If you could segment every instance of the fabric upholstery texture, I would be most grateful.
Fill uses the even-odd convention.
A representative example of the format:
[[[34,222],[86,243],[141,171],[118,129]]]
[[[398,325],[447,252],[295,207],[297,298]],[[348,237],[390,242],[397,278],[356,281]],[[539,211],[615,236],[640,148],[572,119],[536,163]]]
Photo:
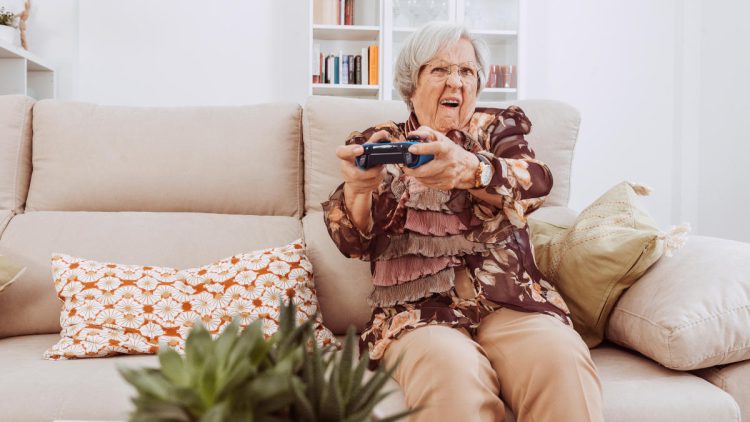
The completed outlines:
[[[26,269],[25,267],[19,265],[8,257],[0,255],[0,292],[1,292],[15,281],[19,277],[21,276]]]
[[[0,95],[0,147],[0,210],[5,209],[22,213],[28,190],[31,173],[32,108],[36,100],[29,97],[18,95]]]
[[[664,252],[664,241],[660,239],[660,232],[652,218],[637,203],[636,194],[630,184],[623,182],[612,188],[581,212],[572,226],[567,228],[529,219],[529,227],[536,260],[541,272],[556,286],[568,305],[575,327],[589,347],[594,347],[602,341],[610,312],[624,290],[633,284]]]
[[[339,169],[334,152],[337,146],[342,145],[352,131],[365,129],[379,123],[390,120],[401,122],[410,116],[405,105],[402,101],[381,101],[319,97],[310,97],[306,103],[303,118],[303,127],[305,143],[305,207],[308,212],[321,210],[320,205],[341,181]],[[567,205],[569,194],[572,157],[580,122],[580,115],[573,107],[560,102],[541,100],[524,100],[511,102],[521,107],[532,122],[532,129],[527,138],[538,159],[546,163],[551,169],[554,176],[554,186],[545,203],[546,206]],[[477,106],[506,107],[512,103],[482,103]]]
[[[286,244],[302,236],[299,219],[292,217],[253,216],[183,213],[34,212],[15,216],[0,240],[0,253],[29,268],[22,276],[0,296],[0,338],[17,335],[59,333],[61,302],[56,296],[50,269],[50,254],[60,251],[94,260],[144,264],[177,268],[193,268],[231,255]]]
[[[738,404],[740,409],[742,420],[750,420],[750,360],[726,365],[722,365],[694,371],[695,374],[705,379],[730,394]]]
[[[367,302],[367,298],[373,287],[371,279],[370,266],[367,262],[347,258],[341,254],[327,232],[323,217],[323,211],[308,213],[303,219],[304,237],[307,248],[307,255],[313,264],[317,294],[324,320],[324,324],[336,334],[345,334],[347,327],[353,323],[360,331],[370,319],[371,309]]]
[[[7,210],[0,210],[0,234],[1,236],[3,232],[7,225],[15,214],[14,213],[13,211]]]
[[[664,257],[624,294],[613,311],[607,330],[607,337],[614,342],[635,350],[669,368],[680,370],[698,369],[750,359],[750,244],[728,240],[694,235],[672,258]]]
[[[143,108],[106,106],[49,100],[36,103],[34,113],[33,175],[26,208],[31,211],[168,211],[293,216],[301,216],[300,129],[301,109],[299,105],[279,103],[238,107]]]
[[[198,268],[183,269],[98,262],[55,253],[52,258],[52,271],[58,296],[65,303],[61,312],[61,340],[44,354],[47,359],[101,357],[122,354],[156,353],[161,344],[182,352],[191,329],[200,322],[213,336],[217,336],[236,318],[243,329],[256,320],[262,320],[262,332],[267,339],[279,329],[280,303],[291,301],[297,306],[297,323],[313,318],[316,338],[321,348],[335,341],[331,332],[322,325],[312,278],[312,267],[304,253],[304,246],[300,239],[287,245],[232,256]]]

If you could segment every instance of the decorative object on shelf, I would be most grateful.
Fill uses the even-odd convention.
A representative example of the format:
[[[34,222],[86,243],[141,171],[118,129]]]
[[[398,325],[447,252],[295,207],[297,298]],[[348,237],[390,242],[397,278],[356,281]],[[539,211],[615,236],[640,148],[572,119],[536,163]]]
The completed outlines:
[[[354,0],[313,0],[313,23],[317,25],[354,25]]]
[[[494,64],[491,64],[489,68],[489,75],[488,75],[486,87],[489,88],[493,88],[498,87],[498,82],[499,72],[498,65]]]
[[[505,88],[510,88],[515,87],[514,77],[515,75],[515,65],[502,65],[501,70],[500,87]]]
[[[24,49],[28,50],[27,46],[26,37],[26,21],[28,20],[31,8],[30,0],[24,0],[24,7],[23,11],[18,14],[17,15],[19,21],[18,25],[20,36],[21,45]]]
[[[374,407],[392,392],[380,392],[395,369],[378,368],[370,377],[365,378],[365,370],[369,361],[369,355],[365,353],[357,363],[354,356],[356,334],[353,325],[348,330],[343,352],[338,355],[332,347],[319,348],[314,340],[312,319],[297,325],[293,301],[286,305],[282,303],[277,334],[265,341],[260,322],[255,322],[240,334],[237,322],[232,322],[215,340],[200,323],[189,333],[184,357],[167,347],[159,351],[160,368],[117,368],[125,380],[135,387],[137,394],[132,400],[136,407],[130,417],[130,421],[175,420],[217,421],[224,420],[325,421],[371,421]],[[417,410],[409,410],[385,419],[391,421],[403,418]]]
[[[1,6],[0,7],[0,40],[3,40],[13,45],[17,45],[17,37],[18,31],[16,27],[15,23],[17,16],[13,13]]]

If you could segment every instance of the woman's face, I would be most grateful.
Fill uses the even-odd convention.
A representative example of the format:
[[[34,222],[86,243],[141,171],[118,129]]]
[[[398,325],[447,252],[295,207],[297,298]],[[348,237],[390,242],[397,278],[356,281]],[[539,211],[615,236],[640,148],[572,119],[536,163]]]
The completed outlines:
[[[460,129],[466,127],[475,109],[478,79],[477,74],[477,62],[473,46],[469,40],[462,38],[450,48],[444,48],[420,70],[417,83],[417,87],[411,99],[415,112],[420,124],[428,126],[440,132],[445,133],[452,129]]]

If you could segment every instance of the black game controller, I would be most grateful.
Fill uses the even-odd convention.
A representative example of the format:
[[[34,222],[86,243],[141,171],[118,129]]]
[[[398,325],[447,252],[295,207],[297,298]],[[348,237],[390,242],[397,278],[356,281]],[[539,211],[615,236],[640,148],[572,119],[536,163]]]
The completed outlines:
[[[407,151],[411,145],[420,143],[420,138],[414,137],[409,137],[406,142],[397,142],[393,143],[385,141],[374,143],[363,144],[364,152],[362,155],[355,157],[355,161],[358,167],[365,170],[378,165],[387,164],[403,164],[410,168],[416,168],[434,159],[433,155],[427,154],[413,154]]]

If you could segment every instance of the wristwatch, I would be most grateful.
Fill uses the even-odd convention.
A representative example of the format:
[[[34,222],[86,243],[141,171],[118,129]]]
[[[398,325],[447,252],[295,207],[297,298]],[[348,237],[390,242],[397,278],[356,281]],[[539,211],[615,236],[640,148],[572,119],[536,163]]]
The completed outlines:
[[[494,171],[493,167],[486,158],[476,153],[477,158],[479,159],[479,163],[475,171],[475,188],[482,188],[488,186],[492,178]]]

